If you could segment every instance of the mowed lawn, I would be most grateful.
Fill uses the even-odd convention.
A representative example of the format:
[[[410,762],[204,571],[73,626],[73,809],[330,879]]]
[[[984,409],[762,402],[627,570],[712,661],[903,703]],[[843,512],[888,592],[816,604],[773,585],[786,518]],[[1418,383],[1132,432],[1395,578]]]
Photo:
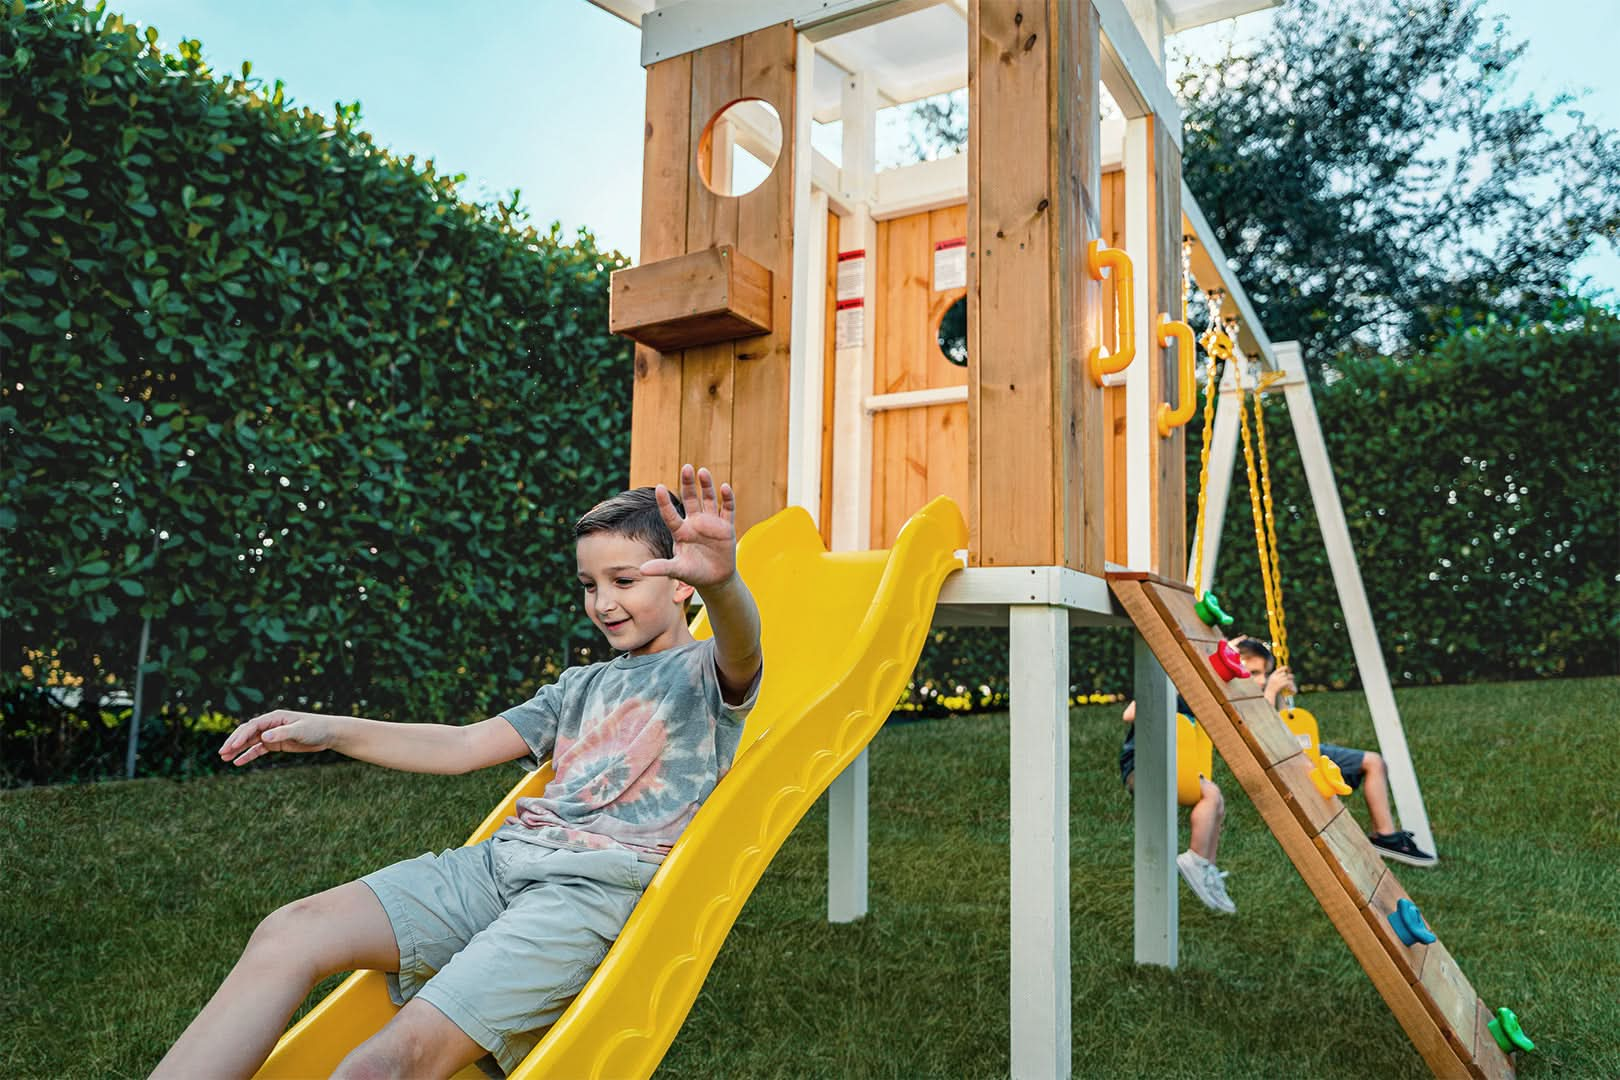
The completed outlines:
[[[515,767],[456,778],[416,777],[359,765],[269,770],[183,783],[153,780],[0,794],[0,1077],[145,1075],[226,972],[257,920],[275,906],[400,858],[459,843],[516,777]],[[1008,740],[1005,714],[891,725],[872,745],[871,915],[854,926],[825,923],[825,811],[813,811],[787,843],[743,912],[660,1073],[667,1077],[999,1077],[1008,1073]],[[1431,870],[1397,867],[1401,879],[1489,1006],[1511,1005],[1540,1049],[1523,1060],[1522,1077],[1620,1077],[1620,678],[1406,690],[1398,696],[1443,861]],[[1426,1068],[1223,766],[1216,767],[1230,804],[1222,856],[1238,916],[1214,916],[1182,889],[1182,964],[1177,972],[1131,965],[1131,811],[1117,779],[1118,708],[1094,706],[1073,712],[1072,892],[1074,1072],[1082,1077],[1419,1077]],[[1328,739],[1371,746],[1372,726],[1359,693],[1308,695]]]

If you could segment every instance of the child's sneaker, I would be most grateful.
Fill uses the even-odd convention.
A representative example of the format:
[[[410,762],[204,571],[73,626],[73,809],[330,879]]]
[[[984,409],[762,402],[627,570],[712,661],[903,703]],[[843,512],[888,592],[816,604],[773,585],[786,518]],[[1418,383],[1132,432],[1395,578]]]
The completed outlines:
[[[1437,857],[1418,848],[1413,841],[1411,832],[1405,830],[1389,834],[1369,834],[1368,839],[1384,858],[1393,860],[1415,866],[1431,866],[1437,863]]]
[[[1235,913],[1235,905],[1228,895],[1224,883],[1227,873],[1219,870],[1215,865],[1189,849],[1177,856],[1176,862],[1184,881],[1205,906],[1213,910],[1229,914]]]

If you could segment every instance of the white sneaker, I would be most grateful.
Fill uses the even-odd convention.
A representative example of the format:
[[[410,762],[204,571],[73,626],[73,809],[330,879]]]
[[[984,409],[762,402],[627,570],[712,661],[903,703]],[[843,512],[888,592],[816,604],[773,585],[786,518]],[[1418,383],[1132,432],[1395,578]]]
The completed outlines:
[[[1215,865],[1189,849],[1177,856],[1176,862],[1184,881],[1207,908],[1229,914],[1235,914],[1236,909],[1225,888],[1224,879],[1228,876],[1226,872],[1220,871]]]

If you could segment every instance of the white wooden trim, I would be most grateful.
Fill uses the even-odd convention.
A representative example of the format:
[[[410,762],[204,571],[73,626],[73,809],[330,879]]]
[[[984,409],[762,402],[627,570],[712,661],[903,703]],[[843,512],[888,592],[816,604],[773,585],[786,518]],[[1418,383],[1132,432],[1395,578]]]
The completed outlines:
[[[864,750],[833,782],[828,791],[828,920],[832,923],[849,923],[864,917],[869,910],[869,784],[870,772],[868,750]]]
[[[883,220],[928,210],[965,203],[968,193],[967,158],[966,153],[876,172],[871,212],[874,219]]]
[[[1300,377],[1290,380],[1285,395],[1334,580],[1382,756],[1386,763],[1390,790],[1401,827],[1411,831],[1419,848],[1438,854],[1415,773],[1336,485],[1298,343],[1288,342],[1277,345],[1285,370]]]
[[[1179,963],[1177,854],[1179,849],[1175,712],[1173,686],[1148,645],[1139,634],[1135,638],[1135,764],[1133,801],[1135,820],[1133,893],[1134,897],[1134,962],[1175,968]]]
[[[1164,570],[1153,565],[1154,539],[1152,528],[1152,443],[1157,437],[1154,404],[1150,402],[1150,372],[1164,351],[1156,340],[1154,300],[1156,289],[1148,274],[1157,240],[1151,227],[1156,184],[1150,158],[1153,120],[1148,116],[1127,119],[1125,145],[1125,251],[1136,269],[1138,282],[1135,335],[1138,346],[1137,357],[1126,370],[1125,459],[1126,558],[1129,566],[1143,570]]]
[[[1228,504],[1239,438],[1238,422],[1239,404],[1236,396],[1242,389],[1233,367],[1229,365],[1223,374],[1218,390],[1217,407],[1212,436],[1206,496],[1205,519],[1213,524],[1206,538],[1202,522],[1194,522],[1195,532],[1187,575],[1187,579],[1200,594],[1209,590],[1212,586],[1220,552],[1222,528]],[[1205,545],[1202,581],[1191,582],[1197,546],[1201,543]]]
[[[1059,607],[1019,605],[1010,610],[1010,791],[1011,1075],[1018,1080],[1050,1080],[1071,1075],[1071,994],[1068,686],[1069,666],[1068,612]]]
[[[868,324],[867,343],[859,348],[838,349],[835,354],[836,376],[834,430],[834,461],[832,543],[833,550],[864,550],[870,547],[872,419],[863,404],[872,391],[872,327]],[[842,198],[854,211],[840,220],[840,250],[864,249],[868,254],[865,302],[869,319],[875,296],[875,228],[867,207],[872,192],[875,167],[875,90],[868,75],[855,73],[845,77],[843,93]]]
[[[1280,6],[1282,0],[1212,0],[1212,2],[1196,6],[1168,10],[1168,33],[1175,34],[1272,7]]]
[[[1064,567],[1052,566],[1008,566],[1004,567],[968,567],[948,577],[939,595],[939,605],[1051,605],[1069,610],[1106,615],[1116,615],[1106,579]]]
[[[790,20],[798,30],[818,38],[846,32],[935,4],[939,0],[747,0],[683,0],[647,11],[641,17],[641,62],[644,67],[706,46]]]
[[[827,197],[813,190],[810,110],[813,94],[814,44],[800,36],[796,48],[795,113],[796,122],[790,136],[795,149],[793,185],[793,272],[791,320],[787,502],[806,508],[814,519],[819,519],[823,483],[831,480],[821,475],[826,277]]]
[[[875,295],[875,228],[867,208],[872,191],[875,165],[875,88],[868,74],[857,72],[845,77],[843,93],[842,195],[855,212],[841,219],[839,245],[842,250],[865,249],[867,256],[864,298],[868,321],[862,346],[836,350],[832,546],[834,550],[866,550],[870,545],[872,444],[873,421],[862,402],[872,392],[873,332],[870,317]],[[828,880],[830,921],[852,921],[866,914],[868,866],[866,757],[864,753],[829,789]]]
[[[1182,120],[1180,108],[1149,48],[1122,0],[1091,0],[1098,16],[1101,33],[1102,81],[1128,118],[1154,114],[1165,128],[1179,150],[1183,146]]]
[[[964,386],[951,386],[881,394],[868,396],[864,402],[864,409],[871,414],[884,411],[899,410],[945,404],[965,403],[968,399],[968,388]]]

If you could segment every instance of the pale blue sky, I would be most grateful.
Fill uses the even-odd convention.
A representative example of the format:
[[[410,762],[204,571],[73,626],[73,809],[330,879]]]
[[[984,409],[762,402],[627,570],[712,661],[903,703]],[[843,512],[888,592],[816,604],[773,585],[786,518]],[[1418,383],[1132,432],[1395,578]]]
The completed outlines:
[[[569,232],[581,225],[591,228],[603,246],[634,256],[638,247],[644,84],[636,29],[582,0],[280,0],[273,4],[227,0],[110,0],[112,9],[159,30],[164,44],[197,37],[210,64],[231,71],[250,58],[257,76],[284,81],[293,100],[329,112],[333,101],[361,101],[364,128],[393,151],[436,158],[442,172],[467,173],[467,194],[499,194],[517,187],[537,226],[559,219]],[[1547,100],[1560,90],[1590,90],[1583,106],[1597,123],[1620,128],[1620,21],[1597,0],[1488,0],[1488,10],[1506,17],[1512,34],[1530,41],[1517,88]],[[1620,291],[1620,256],[1604,251],[1581,264],[1599,289]]]

